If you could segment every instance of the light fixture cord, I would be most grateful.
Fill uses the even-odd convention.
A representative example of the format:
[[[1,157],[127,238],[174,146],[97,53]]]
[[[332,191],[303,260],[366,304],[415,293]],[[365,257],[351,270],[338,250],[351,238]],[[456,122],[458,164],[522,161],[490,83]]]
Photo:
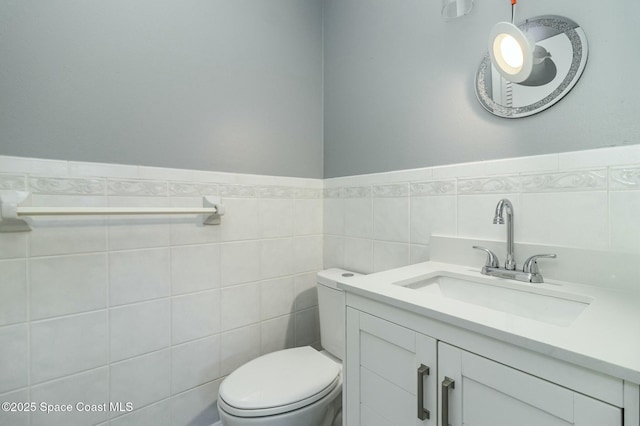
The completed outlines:
[[[517,0],[511,0],[512,9],[512,13],[511,22],[514,26],[515,24],[514,22],[515,18],[515,10],[517,2]]]

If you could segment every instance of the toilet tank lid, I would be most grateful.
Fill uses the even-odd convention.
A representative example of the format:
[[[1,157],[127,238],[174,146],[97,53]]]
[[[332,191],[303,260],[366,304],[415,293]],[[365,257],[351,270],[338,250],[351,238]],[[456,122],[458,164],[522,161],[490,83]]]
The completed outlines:
[[[361,276],[363,274],[356,273],[351,271],[345,270],[338,268],[332,268],[318,272],[317,277],[317,282],[328,287],[337,289],[337,283],[345,283],[357,276]]]

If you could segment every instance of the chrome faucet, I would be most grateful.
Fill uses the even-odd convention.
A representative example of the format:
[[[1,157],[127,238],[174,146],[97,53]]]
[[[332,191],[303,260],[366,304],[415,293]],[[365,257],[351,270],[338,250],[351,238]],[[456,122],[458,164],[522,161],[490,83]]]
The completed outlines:
[[[514,212],[512,203],[507,198],[500,200],[496,206],[495,215],[493,220],[493,224],[504,224],[503,212],[506,212],[507,238],[506,245],[507,243],[507,255],[505,263],[505,269],[510,270],[515,270],[516,268],[514,249],[514,227],[513,223],[514,219]]]
[[[506,211],[507,239],[507,254],[504,268],[500,268],[498,258],[490,249],[478,246],[473,246],[473,248],[485,251],[488,255],[484,266],[481,271],[481,274],[532,283],[544,283],[543,277],[539,272],[537,261],[538,258],[556,258],[556,254],[543,254],[531,256],[525,262],[521,271],[516,270],[516,266],[514,250],[514,243],[513,220],[514,212],[512,203],[507,199],[502,199],[497,203],[495,214],[493,221],[494,224],[505,224],[504,215]]]

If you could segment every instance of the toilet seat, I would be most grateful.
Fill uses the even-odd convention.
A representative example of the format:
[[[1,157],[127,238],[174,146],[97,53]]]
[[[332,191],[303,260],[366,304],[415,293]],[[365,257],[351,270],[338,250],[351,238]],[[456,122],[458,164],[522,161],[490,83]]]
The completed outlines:
[[[224,411],[237,417],[253,417],[270,416],[288,412],[307,406],[323,398],[341,384],[340,376],[341,368],[339,364],[312,348],[308,346],[274,352],[257,358],[239,368],[224,380],[219,391],[219,404]]]

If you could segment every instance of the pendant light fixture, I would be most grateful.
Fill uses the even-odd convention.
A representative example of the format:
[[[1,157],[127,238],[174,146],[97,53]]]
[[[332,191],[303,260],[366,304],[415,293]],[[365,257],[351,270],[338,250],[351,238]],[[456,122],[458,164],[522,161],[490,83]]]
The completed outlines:
[[[533,54],[534,46],[527,38],[523,32],[514,24],[516,0],[511,0],[512,10],[511,22],[499,22],[492,29],[490,33],[488,50],[492,63],[497,71],[506,79],[512,82],[517,83],[525,81],[531,74],[533,67]]]

